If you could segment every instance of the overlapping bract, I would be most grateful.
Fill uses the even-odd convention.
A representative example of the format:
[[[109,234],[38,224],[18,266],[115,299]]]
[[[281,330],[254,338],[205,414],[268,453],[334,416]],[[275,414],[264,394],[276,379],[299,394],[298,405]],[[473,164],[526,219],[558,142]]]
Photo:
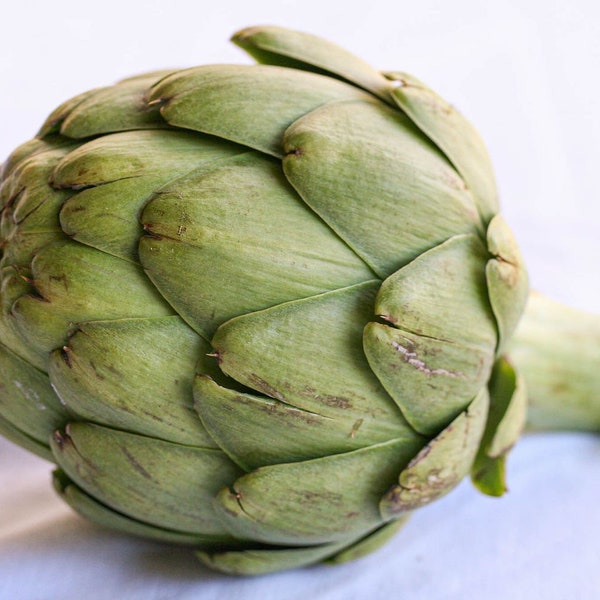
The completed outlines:
[[[498,213],[490,163],[477,133],[455,110],[415,79],[399,73],[381,74],[339,48],[306,34],[268,27],[242,31],[234,40],[265,65],[245,66],[219,65],[145,75],[83,94],[55,110],[36,139],[16,150],[2,172],[0,367],[0,428],[7,436],[57,463],[56,488],[79,512],[99,522],[132,533],[195,546],[206,563],[226,571],[254,573],[359,556],[386,540],[409,511],[446,493],[475,466],[475,482],[488,493],[502,493],[503,457],[523,425],[523,387],[509,364],[495,360],[516,326],[527,294],[526,275],[511,234]]]

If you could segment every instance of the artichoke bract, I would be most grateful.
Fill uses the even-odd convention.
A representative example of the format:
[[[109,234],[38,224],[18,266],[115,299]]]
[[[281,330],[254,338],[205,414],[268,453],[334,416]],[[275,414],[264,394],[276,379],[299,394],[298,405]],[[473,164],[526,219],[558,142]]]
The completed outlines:
[[[451,106],[411,75],[378,72],[343,50],[314,36],[274,27],[257,27],[238,32],[232,39],[262,65],[216,65],[146,74],[79,95],[52,112],[36,138],[17,149],[3,166],[1,190],[0,432],[55,464],[54,487],[75,510],[98,523],[130,533],[195,548],[202,562],[233,573],[262,573],[326,560],[341,561],[361,556],[385,542],[413,510],[444,495],[468,475],[486,494],[503,494],[505,456],[525,426],[525,380],[506,353],[529,296],[526,271],[514,238],[498,211],[496,187],[488,155],[475,129]],[[536,345],[535,334],[517,347],[527,381],[528,349]],[[549,356],[530,370],[540,373],[557,356]],[[588,423],[589,409],[574,424]]]

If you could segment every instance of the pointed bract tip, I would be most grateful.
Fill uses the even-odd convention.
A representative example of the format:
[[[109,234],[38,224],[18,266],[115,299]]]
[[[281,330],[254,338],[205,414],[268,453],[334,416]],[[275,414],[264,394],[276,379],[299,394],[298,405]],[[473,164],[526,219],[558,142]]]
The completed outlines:
[[[229,39],[234,43],[240,45],[247,41],[251,38],[267,30],[275,28],[274,26],[262,25],[256,25],[243,28],[234,33]]]
[[[60,430],[56,430],[53,435],[53,439],[59,449],[63,449],[66,444],[67,444],[69,440],[68,432],[66,429],[64,435]]]

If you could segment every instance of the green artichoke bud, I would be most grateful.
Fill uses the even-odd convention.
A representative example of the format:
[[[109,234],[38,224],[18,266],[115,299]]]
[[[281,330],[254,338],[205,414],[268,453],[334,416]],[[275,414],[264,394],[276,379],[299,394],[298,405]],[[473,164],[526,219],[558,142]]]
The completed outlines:
[[[557,357],[537,355],[538,333],[513,337],[528,298],[527,276],[517,245],[498,211],[496,188],[488,155],[476,131],[457,111],[419,81],[403,73],[380,73],[346,52],[315,37],[270,26],[241,31],[233,39],[263,65],[217,65],[143,75],[82,94],[56,109],[35,139],[18,148],[3,166],[1,189],[0,432],[56,464],[55,488],[75,510],[98,523],[137,535],[192,546],[207,565],[234,573],[261,573],[327,560],[340,561],[358,557],[388,540],[411,511],[447,493],[468,474],[486,494],[503,493],[505,456],[525,426],[526,386],[505,351],[508,347],[541,392],[540,421],[544,423],[545,372]],[[576,427],[600,412],[591,400],[573,417]],[[589,391],[571,390],[568,395],[596,394],[598,382],[584,369]],[[576,325],[589,333],[591,316]],[[599,348],[590,343],[591,366]]]

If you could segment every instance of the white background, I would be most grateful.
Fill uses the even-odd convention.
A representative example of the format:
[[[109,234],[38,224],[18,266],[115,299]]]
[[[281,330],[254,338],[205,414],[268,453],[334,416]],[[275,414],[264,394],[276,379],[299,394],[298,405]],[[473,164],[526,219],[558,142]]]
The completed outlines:
[[[250,62],[240,50],[226,41],[236,29],[265,22],[313,32],[341,44],[380,68],[409,71],[439,91],[473,121],[486,140],[496,168],[504,211],[522,247],[534,287],[555,298],[590,311],[600,312],[600,205],[600,5],[595,0],[553,1],[382,1],[328,3],[324,0],[220,0],[216,2],[169,0],[81,2],[24,0],[3,6],[0,48],[0,161],[17,145],[33,136],[49,111],[74,94],[144,70],[216,62]],[[82,597],[156,600],[165,598],[326,599],[401,598],[405,600],[470,599],[589,600],[600,598],[600,439],[590,435],[558,434],[522,440],[509,461],[509,494],[500,500],[481,497],[466,483],[445,499],[419,512],[388,546],[360,562],[334,568],[319,567],[259,578],[233,579],[208,572],[186,552],[110,534],[80,520],[55,498],[48,482],[49,465],[5,442],[0,442],[0,598],[27,600]]]

